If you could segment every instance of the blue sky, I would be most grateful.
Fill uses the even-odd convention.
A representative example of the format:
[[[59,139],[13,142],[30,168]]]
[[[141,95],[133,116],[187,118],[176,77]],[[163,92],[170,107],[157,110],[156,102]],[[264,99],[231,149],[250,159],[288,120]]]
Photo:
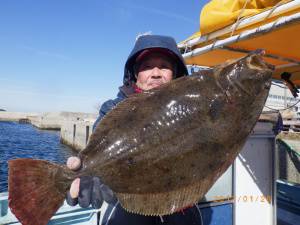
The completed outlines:
[[[20,1],[14,0],[0,0],[0,107],[10,111],[38,112],[63,111],[97,112],[97,106],[109,98],[114,98],[122,81],[124,64],[138,34],[150,31],[154,34],[163,34],[172,36],[179,42],[199,30],[199,13],[206,1],[184,0],[185,1],[163,0],[142,1],[134,0],[112,0],[108,1],[98,0],[24,0]]]

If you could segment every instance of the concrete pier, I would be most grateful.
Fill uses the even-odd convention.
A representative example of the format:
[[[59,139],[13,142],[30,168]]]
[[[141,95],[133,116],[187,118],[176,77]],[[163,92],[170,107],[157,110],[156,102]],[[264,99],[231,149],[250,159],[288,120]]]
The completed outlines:
[[[60,130],[63,124],[67,121],[72,121],[70,122],[79,121],[93,121],[97,118],[97,114],[88,113],[72,112],[56,112],[34,113],[12,112],[4,112],[0,111],[0,121],[10,121],[24,123],[26,120],[26,123],[30,123],[34,126],[40,129],[49,129]]]
[[[76,150],[81,150],[85,147],[92,132],[92,128],[98,114],[75,112],[56,112],[38,113],[34,113],[12,112],[0,111],[0,121],[10,121],[22,123],[30,123],[34,126],[40,129],[55,130],[61,130],[60,137],[61,142],[71,147]]]
[[[60,135],[60,139],[62,143],[67,145],[78,151],[79,151],[85,148],[88,142],[90,136],[92,132],[93,125],[96,118],[94,119],[88,119],[81,121],[65,121],[62,125]]]
[[[37,113],[32,113],[18,112],[14,112],[0,111],[0,121],[8,121],[19,122],[21,120],[26,120],[30,118],[28,117],[34,117],[40,115]]]
[[[43,113],[37,116],[35,116],[29,117],[30,120],[32,125],[40,129],[49,129],[60,130],[63,124],[68,121],[74,122],[75,121],[94,120],[97,116],[97,114],[86,113],[72,112],[52,112],[50,113]]]

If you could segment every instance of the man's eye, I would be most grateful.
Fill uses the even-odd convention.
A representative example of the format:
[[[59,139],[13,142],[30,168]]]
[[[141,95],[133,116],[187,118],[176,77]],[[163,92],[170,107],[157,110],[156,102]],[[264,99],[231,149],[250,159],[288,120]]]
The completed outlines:
[[[151,65],[147,64],[143,65],[140,67],[140,70],[148,70],[152,68]]]
[[[163,66],[162,64],[160,68],[163,69],[172,69],[170,65],[165,64],[165,66],[163,63]]]

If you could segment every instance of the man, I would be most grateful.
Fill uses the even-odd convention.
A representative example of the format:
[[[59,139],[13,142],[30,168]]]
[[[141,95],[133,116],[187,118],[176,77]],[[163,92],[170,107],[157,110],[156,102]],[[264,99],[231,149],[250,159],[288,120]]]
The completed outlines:
[[[187,69],[174,39],[170,37],[157,35],[145,35],[138,38],[132,51],[129,56],[125,65],[123,84],[118,94],[116,99],[107,101],[101,106],[99,116],[94,125],[94,128],[108,112],[120,102],[133,94],[159,87],[159,86],[179,77],[188,75]],[[131,213],[125,211],[116,200],[111,190],[106,185],[102,184],[99,178],[95,177],[82,177],[74,180],[71,186],[70,191],[67,196],[67,203],[74,206],[78,202],[81,207],[87,207],[91,204],[94,208],[100,208],[102,204],[103,199],[111,205],[107,211],[104,224],[115,225],[150,225],[165,223],[163,224],[182,225],[201,225],[201,217],[199,209],[195,206],[186,210],[167,216],[161,217],[156,217],[144,216]],[[67,166],[71,169],[75,170],[80,167],[80,159],[76,157],[70,157],[67,162]]]

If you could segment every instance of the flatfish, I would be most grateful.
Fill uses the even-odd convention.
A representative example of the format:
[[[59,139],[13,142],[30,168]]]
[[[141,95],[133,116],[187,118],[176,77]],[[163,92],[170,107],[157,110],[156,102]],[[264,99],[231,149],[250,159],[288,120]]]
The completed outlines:
[[[82,168],[76,172],[72,171],[65,166],[51,163],[46,161],[30,159],[18,159],[9,161],[9,205],[11,209],[23,225],[46,224],[63,202],[72,181],[77,177],[89,175],[98,176],[113,190],[121,204],[128,211],[145,215],[166,215],[199,201],[232,163],[242,148],[258,119],[267,98],[271,83],[271,78],[274,67],[264,61],[260,52],[254,52],[241,59],[224,63],[209,70],[176,79],[159,87],[146,92],[133,95],[120,103],[110,112],[103,119],[95,129],[86,148],[79,153],[82,163]]]

